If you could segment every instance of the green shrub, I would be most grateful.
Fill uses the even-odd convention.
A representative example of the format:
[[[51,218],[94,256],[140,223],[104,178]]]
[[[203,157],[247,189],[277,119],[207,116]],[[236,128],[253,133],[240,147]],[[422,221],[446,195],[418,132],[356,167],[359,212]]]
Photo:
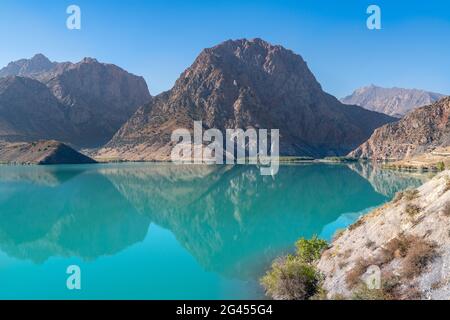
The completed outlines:
[[[319,292],[320,275],[317,271],[315,267],[310,264],[306,263],[298,257],[290,255],[282,259],[276,260],[272,265],[272,267],[261,280],[261,284],[265,289],[267,295],[274,299],[281,300],[305,300],[311,298]]]
[[[271,268],[261,280],[261,284],[265,289],[266,294],[273,299],[286,300],[296,300],[319,299],[327,294],[320,288],[321,275],[317,270],[314,264],[320,257],[323,251],[327,248],[328,244],[325,240],[322,240],[315,236],[309,240],[303,238],[297,241],[296,246],[297,250],[295,255],[289,255],[283,258],[274,261]]]
[[[313,238],[309,240],[302,238],[296,242],[296,246],[297,250],[296,253],[298,258],[302,261],[306,263],[311,263],[314,261],[319,259],[322,253],[328,246],[327,241],[320,239],[316,236],[313,236]]]
[[[441,162],[437,163],[436,167],[438,171],[443,171],[445,170],[445,166],[444,162]]]

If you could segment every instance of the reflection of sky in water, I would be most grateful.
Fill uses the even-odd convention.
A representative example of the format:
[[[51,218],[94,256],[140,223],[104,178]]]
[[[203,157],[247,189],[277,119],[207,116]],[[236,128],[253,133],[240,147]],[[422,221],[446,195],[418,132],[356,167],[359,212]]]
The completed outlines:
[[[333,222],[329,224],[325,225],[322,231],[319,236],[319,237],[328,241],[331,241],[336,231],[346,228],[352,224],[360,217],[372,211],[377,207],[373,207],[354,213],[348,213],[341,215],[338,219]]]

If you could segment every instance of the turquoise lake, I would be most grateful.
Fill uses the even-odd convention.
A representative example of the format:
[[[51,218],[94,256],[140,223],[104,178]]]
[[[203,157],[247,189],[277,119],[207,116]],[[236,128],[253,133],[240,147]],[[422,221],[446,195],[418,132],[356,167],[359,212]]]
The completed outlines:
[[[179,166],[171,164],[130,163],[69,166],[0,166],[0,299],[265,299],[258,281],[274,258],[292,251],[296,240],[301,237],[310,237],[316,234],[329,241],[337,229],[348,226],[360,216],[391,199],[397,191],[421,185],[428,177],[384,170],[361,164],[309,164],[281,166],[277,176],[261,176],[258,168],[253,166],[209,166],[203,165]],[[77,264],[81,269],[81,290],[68,290],[66,286],[66,267]]]

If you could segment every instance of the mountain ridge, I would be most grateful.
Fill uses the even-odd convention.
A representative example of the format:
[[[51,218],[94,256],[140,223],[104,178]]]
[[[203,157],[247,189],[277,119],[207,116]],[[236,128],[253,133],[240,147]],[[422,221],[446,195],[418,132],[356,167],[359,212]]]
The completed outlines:
[[[284,155],[307,155],[320,156],[345,154],[369,136],[375,128],[394,119],[382,114],[371,112],[356,106],[347,106],[342,104],[334,97],[324,92],[302,57],[278,45],[272,45],[261,39],[241,39],[226,41],[211,48],[204,49],[195,60],[193,64],[182,73],[172,89],[157,96],[149,103],[140,108],[122,127],[105,147],[96,156],[108,158],[119,158],[127,160],[169,160],[171,147],[170,136],[174,129],[183,128],[192,129],[194,120],[202,120],[205,128],[216,128],[220,130],[240,128],[280,128],[280,152]]]
[[[397,122],[385,125],[377,129],[369,139],[349,154],[351,157],[384,160],[399,160],[431,152],[437,148],[447,147],[450,146],[450,97],[446,97],[431,105],[425,106],[412,111],[403,118]]]
[[[60,110],[54,110],[58,114],[62,114],[56,122],[51,112],[37,114],[43,125],[50,128],[63,126],[67,132],[58,134],[47,134],[43,135],[39,132],[30,132],[19,136],[16,141],[32,141],[38,139],[56,139],[80,148],[90,148],[103,146],[141,105],[151,100],[151,96],[144,78],[134,75],[113,64],[101,63],[92,58],[85,58],[78,63],[65,62],[61,63],[51,62],[44,56],[39,54],[30,59],[22,59],[11,63],[6,67],[0,70],[0,82],[6,83],[12,79],[27,78],[31,88],[24,87],[14,96],[18,97],[25,96],[29,97],[27,102],[20,106],[21,113],[11,113],[0,115],[0,138],[8,140],[14,139],[12,134],[7,137],[1,134],[2,131],[10,131],[8,124],[15,121],[30,122],[35,121],[29,116],[33,111],[32,106],[42,104],[37,98],[33,99],[31,94],[37,85],[34,81],[39,81],[58,102],[52,101],[52,105],[58,105]],[[9,105],[17,105],[17,101],[12,98],[8,101],[5,97],[0,97],[5,109]],[[52,97],[46,100],[54,100]],[[5,93],[0,90],[0,94]]]
[[[445,97],[445,95],[418,89],[408,89],[396,87],[388,88],[378,87],[380,86],[371,85],[357,89],[350,95],[341,99],[341,103],[358,105],[369,110],[383,113],[400,118],[412,110],[427,105],[431,104]]]

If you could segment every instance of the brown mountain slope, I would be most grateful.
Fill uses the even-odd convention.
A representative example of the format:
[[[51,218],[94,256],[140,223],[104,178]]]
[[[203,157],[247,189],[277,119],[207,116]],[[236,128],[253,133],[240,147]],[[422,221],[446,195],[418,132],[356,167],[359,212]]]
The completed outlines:
[[[450,96],[431,105],[420,108],[413,111],[397,122],[386,125],[376,130],[369,140],[348,155],[359,158],[399,160],[422,154],[431,152],[437,148],[450,146]]]
[[[86,58],[78,63],[61,65],[52,72],[51,76],[47,75],[43,79],[54,95],[63,105],[68,106],[68,118],[70,122],[76,129],[76,133],[71,142],[77,146],[86,147],[96,147],[101,146],[108,142],[117,131],[134,113],[138,107],[150,101],[151,97],[144,79],[129,73],[115,65],[100,63],[96,59]]]
[[[25,137],[14,141],[32,141],[38,139],[54,139],[66,142],[79,147],[99,147],[108,142],[117,131],[134,113],[138,107],[150,101],[151,97],[144,79],[129,73],[115,65],[101,63],[94,59],[86,58],[76,64],[69,62],[62,63],[50,62],[44,55],[37,55],[31,59],[23,59],[11,63],[0,71],[0,98],[3,108],[20,111],[0,115],[0,131],[11,131],[10,122],[39,122],[41,127],[48,128],[63,127],[66,132],[47,135],[31,126],[26,133]],[[8,77],[13,77],[18,75],[29,78],[21,81],[22,85],[20,89],[16,87],[15,93],[5,97],[1,91]],[[36,96],[38,84],[31,79],[38,80],[43,84],[39,89],[41,96]],[[43,104],[49,104],[44,113],[40,113]],[[45,84],[48,88],[44,98]],[[61,114],[66,118],[63,120]]]
[[[280,129],[280,152],[284,155],[306,155],[318,157],[329,155],[344,155],[370,136],[374,129],[394,119],[387,116],[365,110],[359,107],[342,105],[337,99],[325,93],[301,57],[282,47],[272,45],[260,39],[228,41],[203,51],[191,66],[184,72],[171,90],[158,96],[150,103],[140,108],[98,155],[107,158],[119,158],[129,160],[168,160],[171,149],[170,137],[173,130],[180,128],[192,129],[194,120],[202,120],[205,128],[216,128],[222,130],[233,128],[250,128]]]
[[[0,77],[15,76],[30,77],[34,77],[51,70],[55,67],[57,63],[51,62],[48,58],[41,54],[37,54],[30,59],[22,59],[15,61],[11,62],[5,67],[0,70]]]
[[[14,143],[0,142],[0,163],[27,164],[38,164],[42,165],[57,164],[76,164],[95,163],[95,161],[88,157],[57,141],[37,141],[39,142],[23,143]]]
[[[67,120],[65,107],[56,99],[45,85],[36,80],[14,76],[9,77],[0,78],[0,139],[11,141],[31,141],[39,139],[53,139],[57,137],[62,140],[68,140],[73,131],[71,124]]]

